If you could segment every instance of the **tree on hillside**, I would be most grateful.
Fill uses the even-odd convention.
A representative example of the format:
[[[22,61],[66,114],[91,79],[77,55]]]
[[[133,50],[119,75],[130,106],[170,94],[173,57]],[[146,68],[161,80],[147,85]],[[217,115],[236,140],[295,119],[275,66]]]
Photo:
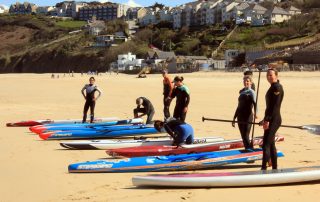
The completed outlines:
[[[160,10],[164,8],[165,6],[165,5],[157,2],[153,5],[149,7],[152,8],[155,10],[157,8],[161,9]]]

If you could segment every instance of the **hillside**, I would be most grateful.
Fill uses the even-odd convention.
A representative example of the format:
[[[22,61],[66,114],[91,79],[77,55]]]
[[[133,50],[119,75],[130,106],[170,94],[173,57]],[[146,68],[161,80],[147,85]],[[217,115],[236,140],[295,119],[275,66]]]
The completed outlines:
[[[85,30],[75,34],[69,34],[70,31],[78,30],[86,23],[79,21],[63,21],[43,16],[25,15],[21,16],[0,15],[0,72],[67,72],[71,70],[78,72],[92,70],[105,71],[109,69],[109,64],[117,59],[117,55],[129,52],[136,54],[139,58],[144,58],[150,44],[164,51],[173,51],[178,55],[202,55],[210,57],[220,44],[233,29],[234,31],[219,50],[217,58],[222,58],[225,49],[238,49],[244,51],[249,51],[273,49],[283,49],[287,47],[298,46],[309,43],[318,44],[320,29],[320,12],[311,9],[309,13],[292,18],[289,22],[261,27],[254,27],[240,26],[234,30],[235,25],[230,22],[218,25],[206,27],[194,27],[188,28],[184,27],[177,31],[168,28],[171,23],[161,23],[157,25],[143,28],[138,31],[135,38],[128,42],[121,44],[117,47],[105,48],[93,48],[89,45],[94,42],[94,37],[89,35]],[[108,23],[113,26],[108,30],[124,29],[123,26],[118,26],[116,22]]]

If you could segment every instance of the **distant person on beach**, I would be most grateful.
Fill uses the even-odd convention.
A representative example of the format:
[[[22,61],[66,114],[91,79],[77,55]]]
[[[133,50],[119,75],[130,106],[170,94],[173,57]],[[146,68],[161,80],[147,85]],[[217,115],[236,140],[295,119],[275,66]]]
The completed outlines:
[[[257,107],[256,102],[256,95],[255,91],[251,89],[252,82],[252,78],[249,76],[244,76],[243,78],[243,82],[244,88],[242,88],[239,92],[238,102],[238,106],[235,112],[233,119],[232,126],[235,127],[235,122],[236,118],[238,122],[252,122],[254,114],[253,107],[256,111]],[[249,137],[251,128],[251,124],[245,123],[238,123],[238,125],[243,142],[245,149],[250,149],[253,147],[250,143],[250,139]],[[254,117],[257,118],[257,116]]]
[[[173,138],[173,146],[178,146],[176,147],[182,146],[180,145],[184,143],[189,144],[193,144],[194,140],[194,131],[191,125],[188,124],[182,121],[174,119],[172,119],[167,122],[157,121],[155,121],[154,126],[159,132],[162,132],[164,128],[164,130]]]
[[[174,111],[173,117],[180,120],[180,121],[184,122],[186,118],[187,110],[188,112],[188,107],[190,100],[190,93],[189,89],[183,82],[184,78],[180,76],[176,76],[173,82],[175,87],[174,88],[170,97],[166,98],[169,100],[170,100],[176,97],[176,105]]]
[[[253,75],[253,72],[251,70],[248,70],[244,71],[244,76],[250,76],[252,79]],[[251,89],[255,91],[256,90],[254,82],[252,80]]]
[[[151,124],[152,122],[153,117],[155,112],[154,108],[152,104],[147,98],[143,97],[140,97],[136,99],[136,102],[137,106],[134,110],[134,118],[139,118],[145,115],[147,115],[147,119],[146,124]],[[140,115],[138,114],[141,113]]]
[[[53,75],[52,73],[51,78],[54,79],[55,77],[54,73]]]
[[[164,118],[166,119],[170,117],[170,109],[171,99],[170,99],[173,89],[173,85],[171,79],[168,74],[167,70],[163,70],[162,72],[163,80],[163,100],[164,108],[163,110],[164,114]]]
[[[94,77],[90,77],[89,82],[91,83],[85,85],[82,89],[81,92],[86,101],[84,106],[83,113],[83,118],[82,123],[85,123],[87,119],[87,113],[90,107],[90,122],[91,124],[94,120],[94,111],[96,102],[101,95],[102,93],[100,89],[93,83],[95,83],[95,79]],[[98,96],[96,98],[95,95],[96,90],[98,92]],[[86,91],[86,94],[83,92]]]
[[[267,79],[271,86],[268,90],[265,97],[266,101],[266,107],[264,119],[260,123],[263,127],[264,131],[263,144],[262,149],[263,147],[263,158],[261,170],[267,170],[267,163],[271,162],[272,169],[277,169],[277,152],[275,144],[275,136],[277,131],[281,125],[282,121],[280,110],[282,101],[284,96],[284,92],[283,88],[278,79],[278,71],[272,68],[267,70]]]

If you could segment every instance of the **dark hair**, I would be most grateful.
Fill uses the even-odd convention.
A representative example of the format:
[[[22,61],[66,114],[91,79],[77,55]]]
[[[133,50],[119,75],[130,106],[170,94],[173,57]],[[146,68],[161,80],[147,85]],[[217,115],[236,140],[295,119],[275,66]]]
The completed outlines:
[[[174,81],[177,81],[181,82],[185,79],[181,76],[176,76],[174,79]]]
[[[252,77],[253,73],[251,70],[248,70],[244,72],[244,75],[251,75]]]
[[[161,128],[162,128],[164,124],[165,123],[159,120],[155,120],[157,121],[154,121],[154,127],[157,131],[161,132]]]
[[[274,68],[270,68],[266,71],[274,71],[276,76],[278,76],[278,71]]]
[[[90,77],[89,80],[93,79],[95,82],[95,78],[94,77]]]

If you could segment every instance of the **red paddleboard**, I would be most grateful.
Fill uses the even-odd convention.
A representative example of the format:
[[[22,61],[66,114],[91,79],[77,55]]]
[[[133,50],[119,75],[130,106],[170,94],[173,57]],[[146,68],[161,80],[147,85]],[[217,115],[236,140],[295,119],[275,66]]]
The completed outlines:
[[[131,147],[115,149],[110,149],[105,152],[111,156],[119,156],[130,157],[153,156],[171,155],[182,154],[196,153],[205,152],[209,152],[213,151],[226,150],[242,148],[243,144],[242,139],[235,140],[231,140],[212,143],[188,145],[182,145],[182,147],[170,146],[161,145],[157,146],[147,146]],[[254,138],[254,145],[262,145],[262,141],[263,141],[262,137]],[[275,139],[276,142],[285,140],[283,136],[276,136]]]
[[[45,124],[52,123],[52,121],[50,120],[42,120],[38,121],[32,120],[28,120],[30,121],[24,121],[12,123],[7,123],[6,126],[9,127],[24,127],[33,126]]]

